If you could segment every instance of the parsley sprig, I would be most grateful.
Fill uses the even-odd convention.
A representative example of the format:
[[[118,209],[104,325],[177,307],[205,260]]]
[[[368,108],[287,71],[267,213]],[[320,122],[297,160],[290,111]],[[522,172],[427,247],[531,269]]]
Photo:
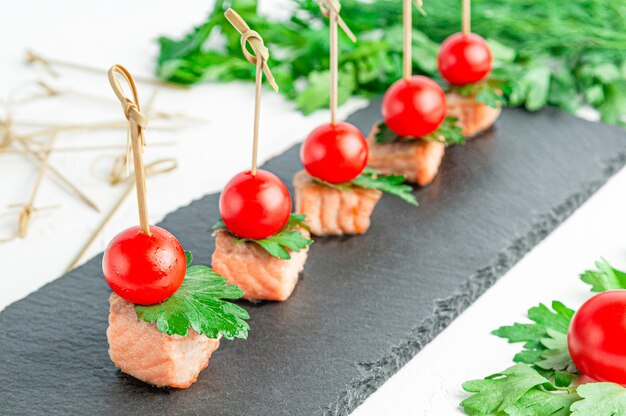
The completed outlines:
[[[418,206],[418,202],[412,192],[413,188],[409,185],[405,183],[405,177],[401,175],[385,175],[378,171],[370,168],[365,168],[362,174],[351,181],[337,184],[333,184],[314,177],[311,179],[316,183],[325,186],[344,191],[349,190],[355,187],[369,189],[379,190],[388,193],[397,197],[412,205]]]
[[[626,113],[626,74],[623,56],[626,28],[621,1],[614,0],[572,1],[535,0],[531,2],[475,0],[472,5],[472,28],[488,41],[495,59],[491,77],[502,80],[507,88],[502,90],[510,106],[522,106],[532,111],[553,105],[573,113],[583,104],[597,108],[604,122],[623,124]],[[217,0],[206,18],[199,17],[199,25],[180,38],[160,37],[156,71],[160,79],[188,85],[205,81],[254,80],[254,70],[241,55],[239,35],[232,30],[222,14],[229,7],[236,9],[252,28],[263,34],[266,44],[276,53],[270,57],[272,69],[282,92],[306,114],[328,105],[328,20],[323,17],[315,0],[292,0],[289,5],[290,15],[285,19],[271,19],[258,12],[258,0]],[[356,95],[366,98],[382,95],[390,85],[402,76],[402,8],[397,7],[397,0],[379,0],[371,2],[342,0],[342,12],[360,41],[354,45],[346,37],[340,36],[339,77],[339,104]],[[437,55],[440,42],[459,29],[457,14],[449,12],[458,6],[456,0],[440,0],[426,5],[427,19],[414,12],[422,31],[413,30],[413,73],[438,78]]]
[[[524,342],[524,350],[514,356],[515,366],[481,380],[472,380],[463,384],[463,389],[473,394],[462,401],[460,405],[468,415],[529,416],[613,416],[626,415],[626,388],[617,384],[605,382],[598,382],[576,385],[575,381],[580,375],[572,361],[567,348],[567,331],[574,312],[559,302],[554,301],[551,309],[542,304],[529,310],[528,315],[532,323],[517,323],[497,329],[492,333],[511,342]],[[591,285],[591,290],[595,292],[620,289],[626,289],[626,273],[613,268],[605,259],[596,262],[597,269],[584,272],[580,279]]]
[[[191,266],[192,257],[190,252],[186,252],[187,262],[187,269],[185,277],[179,289],[169,298],[161,303],[147,306],[135,305],[135,310],[138,318],[150,323],[156,322],[158,330],[169,335],[177,335],[186,336],[190,327],[199,334],[203,334],[210,338],[217,339],[220,335],[227,339],[239,338],[246,339],[249,329],[249,324],[244,320],[249,319],[248,311],[226,300],[240,299],[244,293],[238,286],[227,283],[227,279],[212,271],[211,267],[200,265]]]
[[[600,292],[609,290],[626,289],[626,273],[612,267],[604,258],[596,262],[596,270],[586,270],[580,277],[582,281],[592,286],[591,291],[596,292]]]
[[[503,90],[508,88],[503,80],[491,78],[485,80],[474,83],[461,86],[451,86],[450,91],[454,92],[461,96],[468,97],[474,96],[478,102],[484,103],[485,105],[496,108],[506,105],[506,99]]]
[[[233,234],[237,243],[248,242],[256,243],[273,256],[288,261],[291,257],[289,250],[296,252],[306,248],[314,241],[306,237],[296,228],[301,227],[307,229],[305,222],[306,218],[304,214],[291,214],[287,223],[281,231],[269,237],[262,239],[239,238]],[[215,230],[226,230],[230,232],[222,220],[220,219],[213,228]]]
[[[460,405],[468,415],[489,415],[493,414],[514,416],[521,415],[540,415],[549,416],[568,409],[579,397],[565,388],[558,387],[531,367],[524,364],[518,364],[505,370],[480,380],[471,380],[463,384],[463,389],[474,394],[461,402]]]
[[[567,331],[574,311],[568,308],[560,302],[556,301],[552,303],[552,310],[543,304],[541,304],[528,310],[528,317],[534,323],[516,323],[510,326],[504,326],[492,332],[496,336],[506,339],[511,343],[524,342],[524,350],[514,356],[513,362],[530,364],[545,376],[550,378],[554,377],[557,384],[567,386],[579,374],[569,355],[567,347]]]
[[[449,116],[445,118],[443,122],[436,131],[427,135],[417,138],[419,140],[438,142],[443,143],[447,146],[458,144],[464,144],[465,142],[461,127],[459,127],[457,118]],[[416,140],[414,137],[402,137],[393,132],[385,123],[381,121],[378,126],[378,131],[375,136],[375,141],[381,144],[397,142],[404,142],[409,143]]]

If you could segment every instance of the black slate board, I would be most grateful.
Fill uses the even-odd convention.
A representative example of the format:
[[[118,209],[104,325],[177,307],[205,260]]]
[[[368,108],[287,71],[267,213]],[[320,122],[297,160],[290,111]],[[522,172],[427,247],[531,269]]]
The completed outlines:
[[[551,109],[532,115],[520,110],[506,110],[492,132],[466,145],[448,149],[438,178],[432,185],[417,192],[421,207],[415,208],[386,195],[376,209],[369,234],[359,237],[319,239],[311,250],[302,280],[288,302],[246,306],[252,315],[249,341],[223,342],[196,384],[186,390],[162,390],[144,384],[118,372],[108,358],[106,336],[109,290],[101,275],[100,256],[0,312],[0,415],[96,414],[101,415],[193,415],[343,415],[350,412],[415,354],[485,290],[626,163],[626,134],[622,129],[586,122]],[[208,264],[214,245],[207,229],[217,220],[217,195],[211,194],[167,216],[162,225],[174,233],[199,263]],[[300,166],[297,146],[264,165],[288,182]],[[376,102],[350,119],[365,131],[378,117],[380,103]]]

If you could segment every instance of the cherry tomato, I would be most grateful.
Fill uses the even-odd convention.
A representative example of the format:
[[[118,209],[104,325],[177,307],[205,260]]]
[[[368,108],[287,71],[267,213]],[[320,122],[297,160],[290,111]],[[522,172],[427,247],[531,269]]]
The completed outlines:
[[[601,293],[596,295],[583,304],[573,317],[568,332],[568,348],[571,356],[578,369],[587,376],[598,381],[606,381],[626,385],[626,290],[616,290]]]
[[[292,208],[292,200],[286,185],[274,174],[264,170],[258,169],[255,176],[249,171],[242,172],[234,176],[225,187],[220,197],[219,208],[222,219],[229,230],[239,238],[262,239],[277,233],[287,224]]]
[[[128,302],[145,305],[160,303],[168,298],[177,291],[184,279],[186,271],[186,256],[180,243],[170,232],[157,226],[150,226],[150,236],[143,233],[137,225],[123,231],[113,238],[106,249],[103,258],[102,265],[104,276],[111,289]]]
[[[442,123],[446,115],[446,99],[443,91],[435,81],[423,76],[413,76],[410,80],[401,79],[395,82],[385,93],[382,105],[382,113],[385,123],[393,132],[402,137],[420,137],[434,132]]]
[[[302,145],[300,156],[304,167],[310,175],[330,183],[342,183],[354,179],[362,173],[366,165],[368,157],[368,146],[364,136],[356,126],[346,122],[340,122],[335,124],[325,124],[312,131]]]
[[[441,45],[438,55],[438,65],[439,71],[442,77],[451,84],[456,85],[462,85],[474,83],[482,80],[491,72],[492,66],[492,55],[488,43],[480,36],[473,33],[466,35],[462,33],[457,33],[448,37]]]

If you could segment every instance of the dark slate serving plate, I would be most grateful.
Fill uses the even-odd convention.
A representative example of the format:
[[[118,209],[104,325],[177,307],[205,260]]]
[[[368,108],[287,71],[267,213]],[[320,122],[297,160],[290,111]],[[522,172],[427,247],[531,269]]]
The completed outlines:
[[[108,358],[106,336],[109,290],[100,272],[101,255],[0,312],[0,415],[96,414],[101,415],[332,415],[349,413],[453,320],[460,313],[626,163],[626,131],[605,125],[590,123],[551,109],[533,115],[519,110],[505,110],[493,131],[469,144],[448,149],[440,174],[432,185],[416,192],[421,205],[418,209],[386,195],[375,209],[371,228],[365,236],[318,239],[311,250],[304,274],[292,297],[287,302],[246,305],[252,315],[249,341],[224,341],[197,383],[187,390],[156,389],[119,373]],[[174,233],[199,263],[209,264],[214,242],[208,230],[218,217],[216,194],[211,194],[167,216],[162,225]],[[264,165],[288,182],[300,167],[297,145]],[[379,101],[353,115],[350,120],[366,131],[378,119]]]

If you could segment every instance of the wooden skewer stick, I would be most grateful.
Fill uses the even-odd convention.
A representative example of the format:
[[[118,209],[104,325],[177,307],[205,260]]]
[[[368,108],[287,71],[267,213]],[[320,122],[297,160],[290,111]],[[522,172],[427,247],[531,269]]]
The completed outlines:
[[[256,175],[257,167],[258,142],[259,130],[260,107],[261,95],[262,77],[263,59],[257,59],[256,69],[255,76],[255,106],[254,115],[253,138],[253,150],[251,170],[252,176]]]
[[[330,23],[330,58],[329,62],[330,74],[330,104],[331,124],[335,125],[337,121],[338,91],[338,39],[337,35],[338,17],[338,13],[334,9],[330,9],[329,17]]]
[[[255,31],[251,30],[245,21],[233,9],[229,8],[224,14],[227,19],[241,35],[241,47],[245,58],[252,64],[256,66],[255,81],[255,102],[253,136],[253,150],[251,171],[252,175],[256,175],[257,167],[257,158],[259,129],[260,107],[262,78],[264,74],[275,92],[278,92],[278,87],[267,63],[269,56],[269,51],[265,45],[261,36]],[[253,53],[248,51],[246,44],[251,46]]]
[[[403,0],[403,78],[408,81],[412,76],[412,0]]]
[[[412,76],[412,0],[403,0],[403,79],[410,80]],[[416,0],[415,3],[418,10],[422,15],[426,15],[426,14],[423,8],[423,4],[422,0]]]
[[[46,173],[61,184],[70,194],[72,194],[89,206],[98,212],[100,212],[100,208],[75,185],[55,168],[48,163],[47,166]],[[43,156],[39,153],[31,148],[25,141],[18,140],[26,154],[40,163],[43,163]]]
[[[67,272],[75,268],[85,254],[127,198],[135,188],[135,182],[129,181],[128,186],[114,205],[102,220],[96,229],[76,256],[67,268],[66,271]],[[163,159],[151,163],[145,166],[145,171],[147,176],[169,172],[177,168],[177,162],[173,159]]]
[[[55,153],[64,152],[84,152],[106,150],[114,150],[125,149],[127,145],[94,145],[92,146],[67,146],[55,147],[52,149]],[[25,150],[11,147],[9,148],[0,148],[0,154],[18,154],[22,155],[28,153]],[[170,146],[178,144],[174,141],[163,141],[161,142],[151,142],[149,146],[153,147]],[[31,149],[35,152],[40,153],[46,151],[46,149],[37,148],[39,149]]]
[[[43,179],[45,173],[48,167],[48,161],[52,148],[55,137],[54,135],[50,140],[43,156],[43,160],[41,162],[39,171],[34,184],[28,201],[21,209],[18,219],[18,237],[23,238],[26,236],[28,228],[30,224],[31,216],[33,212],[35,199]]]
[[[133,157],[133,162],[135,174],[135,182],[137,193],[137,197],[140,227],[141,232],[149,236],[151,235],[149,225],[146,191],[146,175],[142,157],[143,149],[145,142],[143,134],[143,130],[147,125],[147,117],[141,113],[136,85],[131,74],[122,65],[113,65],[108,72],[108,79],[115,94],[120,101],[129,124]],[[121,75],[131,88],[132,100],[126,97],[116,75]]]
[[[337,121],[338,89],[338,45],[337,26],[341,27],[345,34],[349,37],[351,41],[356,42],[356,37],[343,20],[339,14],[341,6],[337,0],[318,0],[319,7],[323,15],[329,18],[330,34],[330,60],[329,64],[330,80],[330,102],[331,124],[335,125]]]
[[[59,73],[53,67],[57,66],[80,71],[100,75],[105,71],[99,68],[86,65],[43,56],[31,50],[26,50],[26,61],[28,64],[39,63],[53,76],[58,77]],[[136,77],[137,81],[142,83],[167,87],[175,89],[188,90],[187,86],[161,81],[160,80],[146,77]]]
[[[463,0],[462,7],[462,33],[466,36],[470,34],[471,32],[471,9],[470,0]]]

